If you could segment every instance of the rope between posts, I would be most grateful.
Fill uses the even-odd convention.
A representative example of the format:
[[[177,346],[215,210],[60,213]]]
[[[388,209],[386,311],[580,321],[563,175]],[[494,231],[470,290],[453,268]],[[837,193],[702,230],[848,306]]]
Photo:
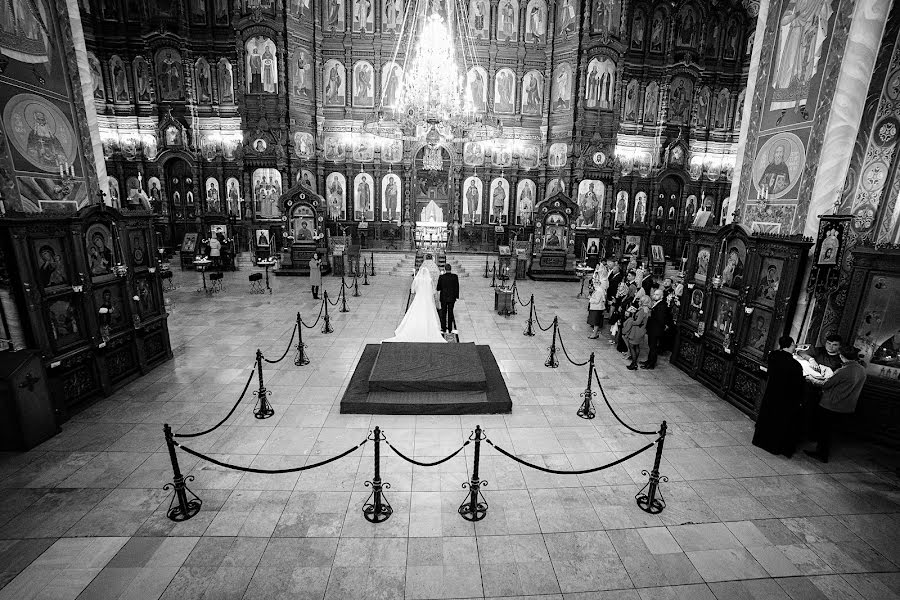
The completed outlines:
[[[401,452],[388,441],[384,439],[385,443],[401,458],[415,465],[425,467],[437,466],[451,459],[457,455],[470,443],[470,440],[465,441],[461,447],[447,457],[434,462],[423,462],[417,461],[408,457]]]
[[[302,325],[306,327],[311,329],[316,327],[320,320],[322,316],[324,308],[324,297],[322,303],[320,306],[320,310],[316,320],[312,325],[307,325],[303,320],[301,316],[301,321]]]
[[[206,430],[193,433],[173,433],[173,437],[188,438],[198,437],[204,435],[213,431],[219,427],[229,419],[235,411],[243,399],[256,372],[256,367],[254,366],[242,392],[235,404],[226,416],[214,426]]]
[[[565,347],[561,334],[557,331],[557,337],[558,337],[564,354],[568,361],[575,366],[583,366],[589,364],[589,359],[582,362],[577,362],[571,359]]]
[[[552,469],[534,464],[524,460],[508,452],[502,448],[496,445],[489,439],[485,439],[485,441],[502,454],[510,458],[519,463],[537,470],[552,474],[563,475],[574,475],[587,474],[607,469],[622,463],[644,452],[655,445],[658,440],[650,443],[626,456],[601,466],[582,470],[571,470],[567,471]]]
[[[265,358],[264,355],[262,358],[266,363],[273,364],[280,362],[284,359],[291,350],[293,345],[293,342],[297,332],[297,325],[296,322],[292,331],[292,335],[287,347],[283,355],[278,359],[273,361]]]
[[[345,294],[343,286],[342,288],[334,302],[333,302],[329,299],[327,300],[331,306],[335,306],[339,303],[341,298],[341,294]]]
[[[518,302],[520,306],[525,307],[529,306],[530,305],[532,301],[530,298],[528,302],[522,302],[521,297],[517,288],[515,288],[515,295]]]
[[[241,466],[223,462],[191,449],[176,442],[173,443],[186,452],[194,456],[221,467],[250,473],[269,474],[282,474],[298,472],[313,469],[322,466],[340,459],[350,454],[358,449],[369,440],[365,438],[362,442],[340,454],[325,460],[312,464],[299,467],[280,469],[261,469]]]
[[[644,431],[636,429],[623,421],[612,407],[605,394],[596,369],[595,368],[594,374],[598,387],[605,402],[610,411],[619,423],[631,431],[638,434],[645,435],[654,435],[660,433],[657,431]]]
[[[536,323],[540,330],[545,331],[547,331],[552,328],[553,324],[552,322],[546,328],[541,325],[538,315],[537,311],[535,308],[534,315],[534,316]]]
[[[354,284],[348,284],[344,281],[342,281],[342,288],[345,289],[349,289],[353,288]]]

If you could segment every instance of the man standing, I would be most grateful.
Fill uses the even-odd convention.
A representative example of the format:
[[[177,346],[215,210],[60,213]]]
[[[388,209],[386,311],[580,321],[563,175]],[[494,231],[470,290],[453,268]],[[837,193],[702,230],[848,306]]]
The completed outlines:
[[[665,331],[665,327],[667,318],[667,309],[666,305],[663,301],[663,291],[657,288],[653,290],[651,295],[652,305],[647,323],[648,353],[646,361],[641,364],[641,368],[650,370],[655,368],[658,354],[660,341]]]
[[[779,340],[779,349],[770,352],[767,365],[768,383],[761,403],[752,443],[756,446],[776,455],[781,454],[789,458],[793,455],[798,432],[796,428],[797,420],[800,413],[800,402],[803,390],[803,371],[800,363],[792,357],[795,347],[794,340],[789,336],[781,336]]]
[[[321,277],[321,265],[318,254],[314,254],[309,261],[311,291],[314,299],[319,300],[319,289],[321,285],[322,278]]]
[[[455,302],[459,297],[459,281],[457,276],[451,272],[451,266],[448,262],[445,266],[445,273],[438,278],[437,289],[439,293],[440,307],[439,313],[442,333],[449,331],[454,334],[458,333],[457,329],[453,309]]]
[[[840,355],[840,351],[842,339],[839,334],[833,333],[827,336],[824,347],[816,347],[805,351],[797,352],[802,358],[806,358],[812,367],[823,366],[827,366],[833,371],[837,370],[843,365]]]
[[[805,450],[806,454],[824,463],[828,462],[832,435],[838,424],[844,420],[841,415],[848,415],[854,412],[866,379],[865,367],[859,362],[859,348],[844,345],[839,353],[843,366],[835,372],[833,376],[820,384],[817,379],[809,377],[807,381],[823,387],[822,399],[817,410],[817,445],[815,451]]]

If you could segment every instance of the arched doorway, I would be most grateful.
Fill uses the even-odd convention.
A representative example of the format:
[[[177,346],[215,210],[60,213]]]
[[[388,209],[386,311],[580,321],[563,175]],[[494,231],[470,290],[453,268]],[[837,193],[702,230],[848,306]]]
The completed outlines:
[[[183,159],[176,157],[169,160],[165,166],[165,171],[164,191],[168,205],[168,212],[170,216],[173,233],[170,243],[179,245],[187,230],[188,219],[193,219],[196,214],[192,190],[193,186],[191,166]]]
[[[679,221],[681,199],[683,187],[683,181],[675,175],[668,175],[660,181],[656,204],[653,216],[653,243],[661,245],[666,256],[673,257],[677,256],[677,236]]]

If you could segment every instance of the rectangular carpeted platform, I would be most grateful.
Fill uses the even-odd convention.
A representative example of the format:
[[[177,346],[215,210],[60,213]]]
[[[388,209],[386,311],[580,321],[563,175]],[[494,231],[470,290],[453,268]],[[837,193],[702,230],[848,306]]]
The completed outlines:
[[[511,412],[512,402],[502,374],[489,346],[470,344],[420,344],[387,343],[366,345],[341,401],[341,414],[483,414]],[[371,379],[374,375],[377,389],[372,388]],[[434,364],[439,359],[442,364]]]
[[[485,391],[487,386],[486,378],[479,353],[475,344],[405,343],[388,342],[381,345],[369,377],[368,392],[429,392],[452,391]]]

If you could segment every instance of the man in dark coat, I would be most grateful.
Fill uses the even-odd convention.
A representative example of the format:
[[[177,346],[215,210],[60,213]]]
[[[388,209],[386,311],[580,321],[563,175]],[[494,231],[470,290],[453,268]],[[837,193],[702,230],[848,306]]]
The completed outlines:
[[[439,314],[442,334],[449,330],[454,334],[458,333],[455,320],[453,309],[455,302],[459,297],[459,281],[457,276],[451,272],[451,266],[448,262],[445,266],[445,273],[438,278],[437,289],[439,293],[440,307]]]
[[[663,300],[663,292],[659,289],[654,289],[651,296],[652,305],[649,317],[647,323],[647,334],[649,350],[646,361],[641,364],[641,368],[650,370],[655,368],[657,360],[661,338],[664,334],[666,325],[668,308],[666,304]]]
[[[776,455],[782,454],[790,458],[794,452],[798,435],[798,423],[804,384],[803,371],[800,363],[792,357],[795,347],[794,340],[789,336],[782,336],[779,340],[779,349],[771,352],[768,359],[768,383],[760,408],[756,423],[752,444]]]

